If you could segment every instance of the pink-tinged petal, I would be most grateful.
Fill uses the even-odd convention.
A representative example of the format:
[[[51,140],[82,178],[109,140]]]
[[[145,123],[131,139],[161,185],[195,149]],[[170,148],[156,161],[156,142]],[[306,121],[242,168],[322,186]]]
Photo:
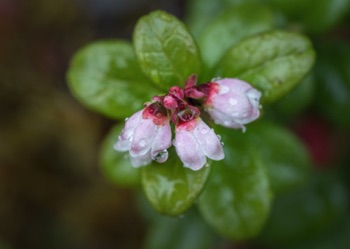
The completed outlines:
[[[158,129],[158,126],[153,123],[152,119],[143,119],[140,125],[135,129],[131,144],[130,153],[131,156],[135,157],[146,154],[150,150],[154,140],[156,134]]]
[[[175,140],[174,145],[177,153],[181,161],[183,162],[184,166],[189,168],[193,170],[198,170],[202,168],[206,162],[206,157],[202,150],[201,150],[199,145],[191,132],[186,130],[186,129],[177,128],[176,131]]]
[[[193,134],[199,145],[204,154],[209,158],[215,160],[222,160],[224,157],[224,153],[220,140],[216,134],[215,134],[213,129],[209,128],[205,122],[204,122],[199,118],[197,122],[197,127],[193,130]]]
[[[122,140],[120,136],[117,141],[114,145],[113,147],[115,150],[123,152],[124,151],[128,151],[130,148],[131,144],[130,140]]]
[[[151,163],[152,159],[150,151],[149,150],[146,154],[139,156],[135,156],[135,157],[130,155],[131,165],[136,168],[147,165]]]
[[[143,110],[140,110],[131,116],[130,118],[126,119],[125,125],[123,130],[120,136],[121,140],[130,140],[132,137],[137,126],[141,123]]]
[[[258,118],[260,114],[259,110],[260,106],[259,101],[261,96],[260,92],[247,83],[238,79],[224,78],[213,83],[219,91],[211,91],[205,104],[206,110],[214,121],[215,123],[231,128],[240,128],[245,129],[244,125]]]
[[[251,88],[251,85],[246,82],[239,79],[233,78],[223,78],[225,79],[221,79],[215,82],[219,84],[219,85],[228,87],[231,90],[229,91],[240,92],[244,92]]]
[[[171,145],[171,128],[169,123],[163,126],[159,126],[152,146],[151,153],[152,155],[157,153],[168,149]]]

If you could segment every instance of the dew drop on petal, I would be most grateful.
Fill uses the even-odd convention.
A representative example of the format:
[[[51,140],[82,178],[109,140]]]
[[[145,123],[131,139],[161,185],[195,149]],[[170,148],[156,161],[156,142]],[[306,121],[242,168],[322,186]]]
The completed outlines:
[[[233,106],[237,104],[238,102],[236,99],[232,98],[229,99],[229,104]]]
[[[168,151],[166,150],[160,150],[162,151],[157,151],[153,153],[152,158],[152,160],[157,161],[155,162],[161,163],[165,162],[168,158]]]
[[[221,86],[219,92],[219,94],[224,94],[229,92],[230,90],[230,88],[226,86],[222,85]]]
[[[146,139],[142,138],[139,142],[139,146],[142,147],[146,146]]]
[[[200,131],[202,135],[204,135],[208,133],[209,132],[209,128],[205,128],[205,127],[200,130]]]
[[[125,122],[130,118],[127,118],[129,117],[125,118]]]
[[[219,135],[217,135],[218,139],[221,140],[221,136]]]
[[[224,142],[220,141],[222,142],[220,142],[222,146],[224,146]]]

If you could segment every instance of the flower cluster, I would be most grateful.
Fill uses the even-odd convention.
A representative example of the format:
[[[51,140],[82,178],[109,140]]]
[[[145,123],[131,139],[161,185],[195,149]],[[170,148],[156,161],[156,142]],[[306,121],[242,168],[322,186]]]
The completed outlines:
[[[205,165],[207,157],[213,160],[222,160],[224,157],[224,153],[220,139],[215,133],[201,118],[201,110],[206,111],[215,123],[230,128],[241,128],[245,130],[244,125],[258,118],[260,105],[259,101],[262,94],[249,84],[241,80],[228,78],[216,80],[196,86],[197,80],[196,75],[191,75],[187,81],[184,88],[176,86],[172,87],[166,95],[153,97],[152,102],[145,104],[145,108],[139,111],[126,120],[125,126],[114,147],[116,151],[129,151],[131,163],[134,167],[138,167],[149,164],[153,160],[161,163],[166,161],[168,157],[168,153],[167,149],[173,144],[180,159],[185,166],[193,170],[199,170]],[[171,123],[175,124],[175,138],[172,142]]]

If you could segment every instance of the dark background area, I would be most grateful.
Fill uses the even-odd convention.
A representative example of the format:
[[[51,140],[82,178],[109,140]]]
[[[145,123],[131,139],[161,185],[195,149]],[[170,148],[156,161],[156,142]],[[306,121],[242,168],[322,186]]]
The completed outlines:
[[[152,10],[161,8],[180,17],[183,15],[183,1],[157,1],[137,0],[125,1],[103,0],[0,0],[0,248],[140,248],[145,230],[145,224],[138,214],[132,191],[117,187],[106,180],[99,169],[98,160],[98,150],[103,137],[113,122],[84,108],[71,96],[66,83],[66,73],[70,59],[75,52],[87,43],[101,39],[117,38],[130,39],[133,28],[138,18]]]

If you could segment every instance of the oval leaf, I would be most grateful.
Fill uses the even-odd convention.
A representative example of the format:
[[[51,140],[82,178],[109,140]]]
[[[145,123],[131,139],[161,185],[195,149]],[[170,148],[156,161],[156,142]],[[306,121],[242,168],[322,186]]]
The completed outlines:
[[[234,77],[242,79],[250,83],[263,93],[263,100],[269,102],[274,101],[288,92],[306,75],[313,65],[315,54],[310,41],[305,37],[299,34],[280,31],[271,31],[246,39],[230,49],[224,58],[220,61],[215,70],[215,77]]]
[[[116,40],[111,41],[102,41],[91,44],[82,49],[74,56],[68,74],[68,79],[70,88],[74,95],[84,104],[95,111],[114,118],[123,118],[129,116],[143,107],[144,102],[148,101],[158,92],[151,85],[142,73],[138,65],[131,45],[127,42]]]
[[[175,154],[174,149],[171,149],[169,158],[165,163],[161,164],[154,162],[151,165],[147,166],[142,169],[142,184],[146,195],[151,204],[158,212],[169,215],[178,215],[184,212],[193,205],[194,202],[202,190],[210,172],[210,167],[205,165],[200,171],[195,171],[185,168],[182,163]]]
[[[309,179],[311,168],[311,162],[307,151],[304,145],[289,131],[275,124],[267,122],[258,122],[250,125],[246,133],[241,136],[243,140],[246,135],[252,146],[256,147],[257,151],[261,155],[268,174],[272,190],[276,193],[282,192],[299,186],[305,183]]]
[[[235,131],[230,130],[225,133],[221,132],[224,143],[225,157],[223,161],[212,162],[212,173],[205,189],[199,199],[199,208],[204,219],[223,236],[230,239],[239,240],[250,238],[256,235],[262,227],[268,215],[270,206],[270,190],[267,176],[266,176],[262,162],[257,153],[242,140],[238,140],[232,139],[232,135]]]
[[[116,142],[122,130],[123,126],[121,125],[115,125],[111,130],[106,137],[102,144],[100,152],[100,163],[102,167],[102,170],[106,177],[114,183],[121,186],[135,186],[139,185],[141,180],[140,175],[140,169],[137,169],[131,166],[129,157],[127,152],[124,153],[115,151],[113,148],[114,143]]]
[[[203,61],[210,67],[214,66],[227,50],[242,39],[251,35],[272,29],[273,27],[274,20],[272,12],[266,7],[258,4],[241,4],[243,5],[233,7],[228,9],[206,27],[199,39],[198,43],[202,53]]]
[[[184,24],[175,17],[163,11],[155,11],[150,14],[141,18],[136,25],[133,37],[134,48],[141,67],[144,73],[157,85],[163,89],[166,90],[175,85],[183,85],[191,74],[200,74],[201,63],[196,45],[192,37],[188,32]]]
[[[193,249],[197,248],[204,249],[209,249],[214,247],[215,238],[213,232],[197,213],[191,210],[179,218],[162,216],[158,215],[157,219],[154,220],[147,231],[145,242],[145,249]]]

